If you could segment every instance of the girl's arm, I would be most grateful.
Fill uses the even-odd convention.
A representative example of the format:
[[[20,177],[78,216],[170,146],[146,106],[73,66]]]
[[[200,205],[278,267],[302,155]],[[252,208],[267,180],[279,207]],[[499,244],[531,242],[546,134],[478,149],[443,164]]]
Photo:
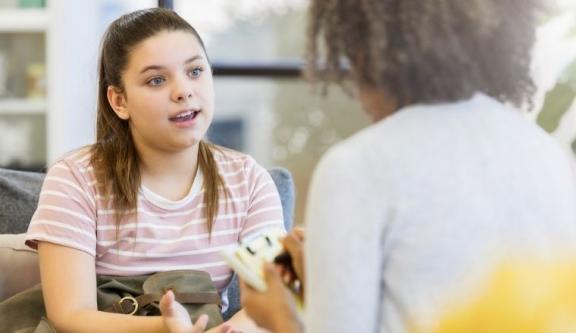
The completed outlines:
[[[39,242],[38,249],[40,261],[40,269],[43,293],[48,317],[55,326],[58,332],[65,333],[69,332],[78,333],[88,332],[93,333],[103,333],[112,332],[116,333],[127,332],[151,333],[156,332],[185,333],[196,333],[203,332],[206,322],[205,318],[198,320],[197,325],[192,326],[186,313],[182,316],[182,307],[171,299],[163,302],[163,312],[168,315],[152,317],[141,317],[101,312],[97,310],[95,261],[92,256],[82,251],[47,242]]]
[[[76,333],[89,332],[97,333],[102,332],[165,332],[161,317],[140,318],[118,314],[105,313],[97,311],[95,261],[93,257],[88,254],[78,250],[46,242],[39,242],[38,250],[39,254],[41,278],[46,309],[48,317],[60,333],[72,332]]]

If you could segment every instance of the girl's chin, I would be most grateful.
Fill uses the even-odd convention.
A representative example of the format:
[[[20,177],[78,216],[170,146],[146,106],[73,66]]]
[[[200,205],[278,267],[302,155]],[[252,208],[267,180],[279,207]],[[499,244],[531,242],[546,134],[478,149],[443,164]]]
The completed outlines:
[[[183,140],[174,140],[167,142],[163,142],[162,146],[158,146],[159,149],[164,151],[167,153],[179,153],[191,150],[197,150],[199,144],[202,139],[187,139]]]
[[[182,147],[182,148],[186,149],[190,148],[194,148],[198,147],[199,143],[205,138],[203,137],[196,137],[192,138],[189,138],[181,143]]]
[[[193,139],[195,140],[184,141],[186,142],[182,142],[177,146],[180,146],[181,149],[193,149],[197,148],[201,140],[199,139]]]

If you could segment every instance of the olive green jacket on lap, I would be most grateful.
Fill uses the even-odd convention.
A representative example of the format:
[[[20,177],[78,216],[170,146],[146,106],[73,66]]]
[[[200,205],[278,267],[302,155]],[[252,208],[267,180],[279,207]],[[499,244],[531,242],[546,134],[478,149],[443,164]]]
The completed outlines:
[[[99,276],[97,280],[97,293],[98,309],[105,312],[120,313],[127,315],[152,316],[160,315],[158,303],[164,292],[171,289],[174,293],[177,301],[181,302],[194,321],[202,314],[207,314],[209,318],[207,328],[215,327],[223,322],[220,305],[220,297],[208,273],[200,271],[188,270],[181,270],[156,273],[151,275],[131,276],[124,277],[118,276]],[[37,285],[11,297],[0,303],[0,333],[55,333],[56,331],[47,319],[42,293],[41,285]]]

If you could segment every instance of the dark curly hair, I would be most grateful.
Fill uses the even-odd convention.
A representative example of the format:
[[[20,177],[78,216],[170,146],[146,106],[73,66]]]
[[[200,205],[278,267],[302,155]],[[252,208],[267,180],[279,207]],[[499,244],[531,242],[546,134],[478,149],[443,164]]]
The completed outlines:
[[[530,75],[531,51],[535,38],[535,22],[541,6],[537,0],[312,0],[309,19],[307,55],[309,76],[314,81],[344,83],[347,75],[343,68],[343,60],[350,63],[357,84],[383,89],[396,99],[398,107],[416,103],[434,103],[455,101],[470,98],[477,90],[504,102],[509,102],[518,106],[530,104],[535,87]]]

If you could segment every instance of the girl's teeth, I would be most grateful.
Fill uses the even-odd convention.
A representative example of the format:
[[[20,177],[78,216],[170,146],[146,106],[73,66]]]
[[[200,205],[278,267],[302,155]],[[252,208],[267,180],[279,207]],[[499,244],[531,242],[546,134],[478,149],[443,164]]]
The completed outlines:
[[[194,119],[198,113],[200,111],[188,111],[177,115],[173,118],[171,119],[178,121],[190,119]]]
[[[176,116],[179,117],[180,117],[180,118],[189,116],[192,112],[193,113],[192,111],[189,111],[182,113]]]

